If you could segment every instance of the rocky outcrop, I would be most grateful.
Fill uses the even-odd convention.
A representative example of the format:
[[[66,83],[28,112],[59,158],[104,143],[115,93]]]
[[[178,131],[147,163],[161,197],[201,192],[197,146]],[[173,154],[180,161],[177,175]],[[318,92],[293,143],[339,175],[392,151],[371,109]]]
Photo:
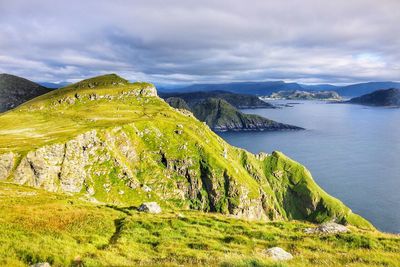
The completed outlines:
[[[268,249],[265,252],[266,255],[272,259],[278,261],[285,261],[293,259],[293,255],[287,252],[283,249],[279,247],[273,247]]]
[[[6,180],[9,176],[10,175],[15,163],[15,157],[14,153],[10,153],[1,154],[0,157],[0,181],[2,180]]]
[[[161,213],[162,211],[161,207],[155,202],[145,202],[139,206],[138,211],[150,213],[157,214]]]
[[[346,226],[332,222],[326,222],[328,223],[324,223],[319,226],[315,228],[307,228],[303,231],[306,233],[313,234],[317,233],[324,234],[330,234],[345,233],[350,231]]]

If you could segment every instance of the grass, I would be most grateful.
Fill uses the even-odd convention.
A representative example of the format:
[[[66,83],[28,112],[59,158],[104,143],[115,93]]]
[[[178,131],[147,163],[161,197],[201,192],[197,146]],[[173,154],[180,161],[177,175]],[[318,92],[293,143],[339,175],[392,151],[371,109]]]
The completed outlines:
[[[352,227],[350,233],[331,235],[312,235],[303,233],[305,228],[314,226],[311,224],[297,221],[287,222],[264,222],[241,220],[217,214],[193,211],[166,209],[159,215],[140,213],[130,206],[97,205],[83,201],[77,197],[51,193],[36,189],[0,182],[0,266],[21,266],[46,261],[55,266],[130,266],[138,265],[151,266],[205,265],[212,266],[390,266],[397,266],[400,262],[400,237],[375,231],[362,230]],[[273,262],[263,254],[264,249],[278,245],[293,254],[294,259],[286,263]]]
[[[109,159],[104,161],[90,160],[86,167],[87,175],[81,192],[74,197],[41,193],[39,199],[12,197],[0,203],[4,208],[0,221],[4,231],[2,238],[5,250],[13,253],[2,255],[11,263],[13,258],[24,262],[46,260],[62,265],[70,264],[74,257],[84,257],[87,265],[96,264],[161,263],[165,262],[194,264],[211,263],[214,257],[218,263],[226,261],[228,265],[241,262],[256,265],[267,260],[257,252],[262,246],[271,245],[277,240],[264,241],[241,234],[235,236],[236,225],[246,226],[258,233],[261,239],[276,232],[283,235],[287,229],[279,230],[281,224],[247,223],[217,215],[186,212],[188,218],[199,221],[199,225],[192,226],[199,232],[191,232],[192,225],[176,217],[176,213],[166,213],[160,217],[144,215],[123,207],[140,205],[144,201],[156,201],[169,211],[194,209],[204,211],[214,211],[224,214],[240,212],[256,204],[265,212],[265,220],[305,220],[319,223],[330,220],[335,220],[370,230],[374,227],[359,216],[354,214],[340,201],[330,196],[317,185],[305,167],[278,152],[269,155],[257,156],[238,148],[232,147],[191,115],[179,112],[157,97],[143,95],[142,92],[153,86],[146,83],[129,83],[118,77],[111,75],[87,80],[44,95],[0,116],[0,154],[12,151],[17,155],[16,163],[6,181],[12,182],[16,166],[27,153],[47,145],[62,144],[85,132],[96,130],[100,142],[105,144],[103,154],[90,157],[110,155]],[[143,229],[149,227],[163,235],[179,230],[163,224],[159,220],[182,224],[182,231],[178,236],[166,237],[164,243],[171,247],[159,249],[158,239]],[[94,188],[96,199],[113,206],[94,206],[79,200],[86,192],[86,186]],[[136,188],[127,187],[123,172],[128,172],[140,186]],[[154,244],[146,244],[135,240],[130,231],[141,230],[136,235],[154,240]],[[206,232],[220,226],[213,224],[223,220],[223,228],[209,237]],[[173,253],[177,253],[172,242],[183,242],[175,261]],[[134,156],[127,156],[120,147],[127,145]],[[306,224],[298,223],[283,223],[284,227],[295,227]],[[300,240],[299,246],[303,245],[303,239],[295,236],[302,231],[286,239]],[[297,254],[287,243],[277,243]],[[149,186],[153,191],[146,192],[140,188],[144,185]],[[354,239],[354,243],[370,244],[367,241]],[[144,217],[149,226],[139,225]],[[29,241],[40,243],[30,248]],[[61,251],[64,246],[65,251],[57,257],[56,251]],[[15,207],[7,201],[16,201]],[[124,242],[126,246],[116,248]]]

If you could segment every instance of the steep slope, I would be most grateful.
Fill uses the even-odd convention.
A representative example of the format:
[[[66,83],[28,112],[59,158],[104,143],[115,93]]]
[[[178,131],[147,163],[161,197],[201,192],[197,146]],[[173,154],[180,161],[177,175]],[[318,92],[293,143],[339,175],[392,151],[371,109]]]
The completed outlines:
[[[183,99],[179,97],[169,97],[164,100],[171,106],[177,109],[182,109],[186,110],[191,111],[190,107],[189,106],[184,99]]]
[[[302,128],[295,126],[279,123],[257,115],[249,114],[245,114],[239,111],[226,101],[222,99],[214,98],[208,98],[193,106],[192,111],[196,118],[207,123],[214,131],[239,131],[262,130],[270,131],[283,130],[302,130]]]
[[[396,89],[392,88],[391,89],[375,91],[369,94],[363,95],[359,97],[353,98],[347,102],[351,103],[374,106],[386,106],[399,107],[400,105],[400,89]]]
[[[13,108],[33,98],[46,93],[51,90],[28,80],[20,77],[8,74],[0,74],[0,112],[3,112]]]
[[[256,96],[252,95],[244,94],[233,93],[224,91],[211,91],[207,92],[188,92],[184,93],[180,92],[168,93],[163,93],[159,95],[163,98],[167,99],[171,97],[177,97],[183,99],[188,105],[192,107],[200,102],[205,100],[209,98],[217,98],[222,99],[226,101],[233,106],[239,109],[264,108],[275,108],[274,105],[265,102],[261,100]]]
[[[188,112],[179,112],[157,97],[156,89],[149,83],[130,83],[115,75],[107,75],[83,81],[39,97],[13,110],[0,116],[0,180],[41,188],[53,192],[64,192],[74,194],[94,202],[103,202],[123,206],[136,206],[145,201],[157,201],[166,209],[192,209],[230,214],[237,217],[262,220],[287,220],[294,219],[321,222],[330,220],[372,229],[371,224],[353,212],[340,201],[330,196],[315,183],[307,169],[279,152],[255,155],[241,149],[230,146]]]

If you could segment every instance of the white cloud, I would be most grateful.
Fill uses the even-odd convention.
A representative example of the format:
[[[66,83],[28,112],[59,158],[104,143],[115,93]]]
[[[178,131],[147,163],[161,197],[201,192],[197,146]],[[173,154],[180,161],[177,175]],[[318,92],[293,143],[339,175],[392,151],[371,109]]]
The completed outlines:
[[[334,1],[304,0],[268,1],[262,0],[246,1],[232,0],[210,1],[179,0],[138,1],[75,0],[63,1],[40,0],[34,1],[10,0],[0,0],[0,71],[12,73],[36,80],[45,81],[71,80],[109,72],[119,73],[133,79],[175,83],[236,81],[245,80],[271,80],[275,79],[339,83],[375,80],[400,80],[399,64],[400,60],[400,15],[400,0],[340,0]]]

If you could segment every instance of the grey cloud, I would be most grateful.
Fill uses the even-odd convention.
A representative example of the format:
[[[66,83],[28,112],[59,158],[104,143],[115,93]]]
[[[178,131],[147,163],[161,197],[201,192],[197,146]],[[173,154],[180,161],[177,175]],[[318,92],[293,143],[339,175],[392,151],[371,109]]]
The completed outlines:
[[[146,80],[159,83],[219,82],[249,80],[271,80],[278,79],[305,82],[324,82],[337,83],[376,80],[400,80],[400,14],[400,2],[396,0],[344,0],[330,1],[308,0],[266,1],[262,0],[246,1],[233,0],[209,1],[174,0],[170,1],[115,1],[97,0],[79,1],[75,0],[63,1],[40,0],[34,1],[10,0],[0,0],[0,72],[9,72],[39,81],[74,80],[109,72],[115,72],[134,80]]]

